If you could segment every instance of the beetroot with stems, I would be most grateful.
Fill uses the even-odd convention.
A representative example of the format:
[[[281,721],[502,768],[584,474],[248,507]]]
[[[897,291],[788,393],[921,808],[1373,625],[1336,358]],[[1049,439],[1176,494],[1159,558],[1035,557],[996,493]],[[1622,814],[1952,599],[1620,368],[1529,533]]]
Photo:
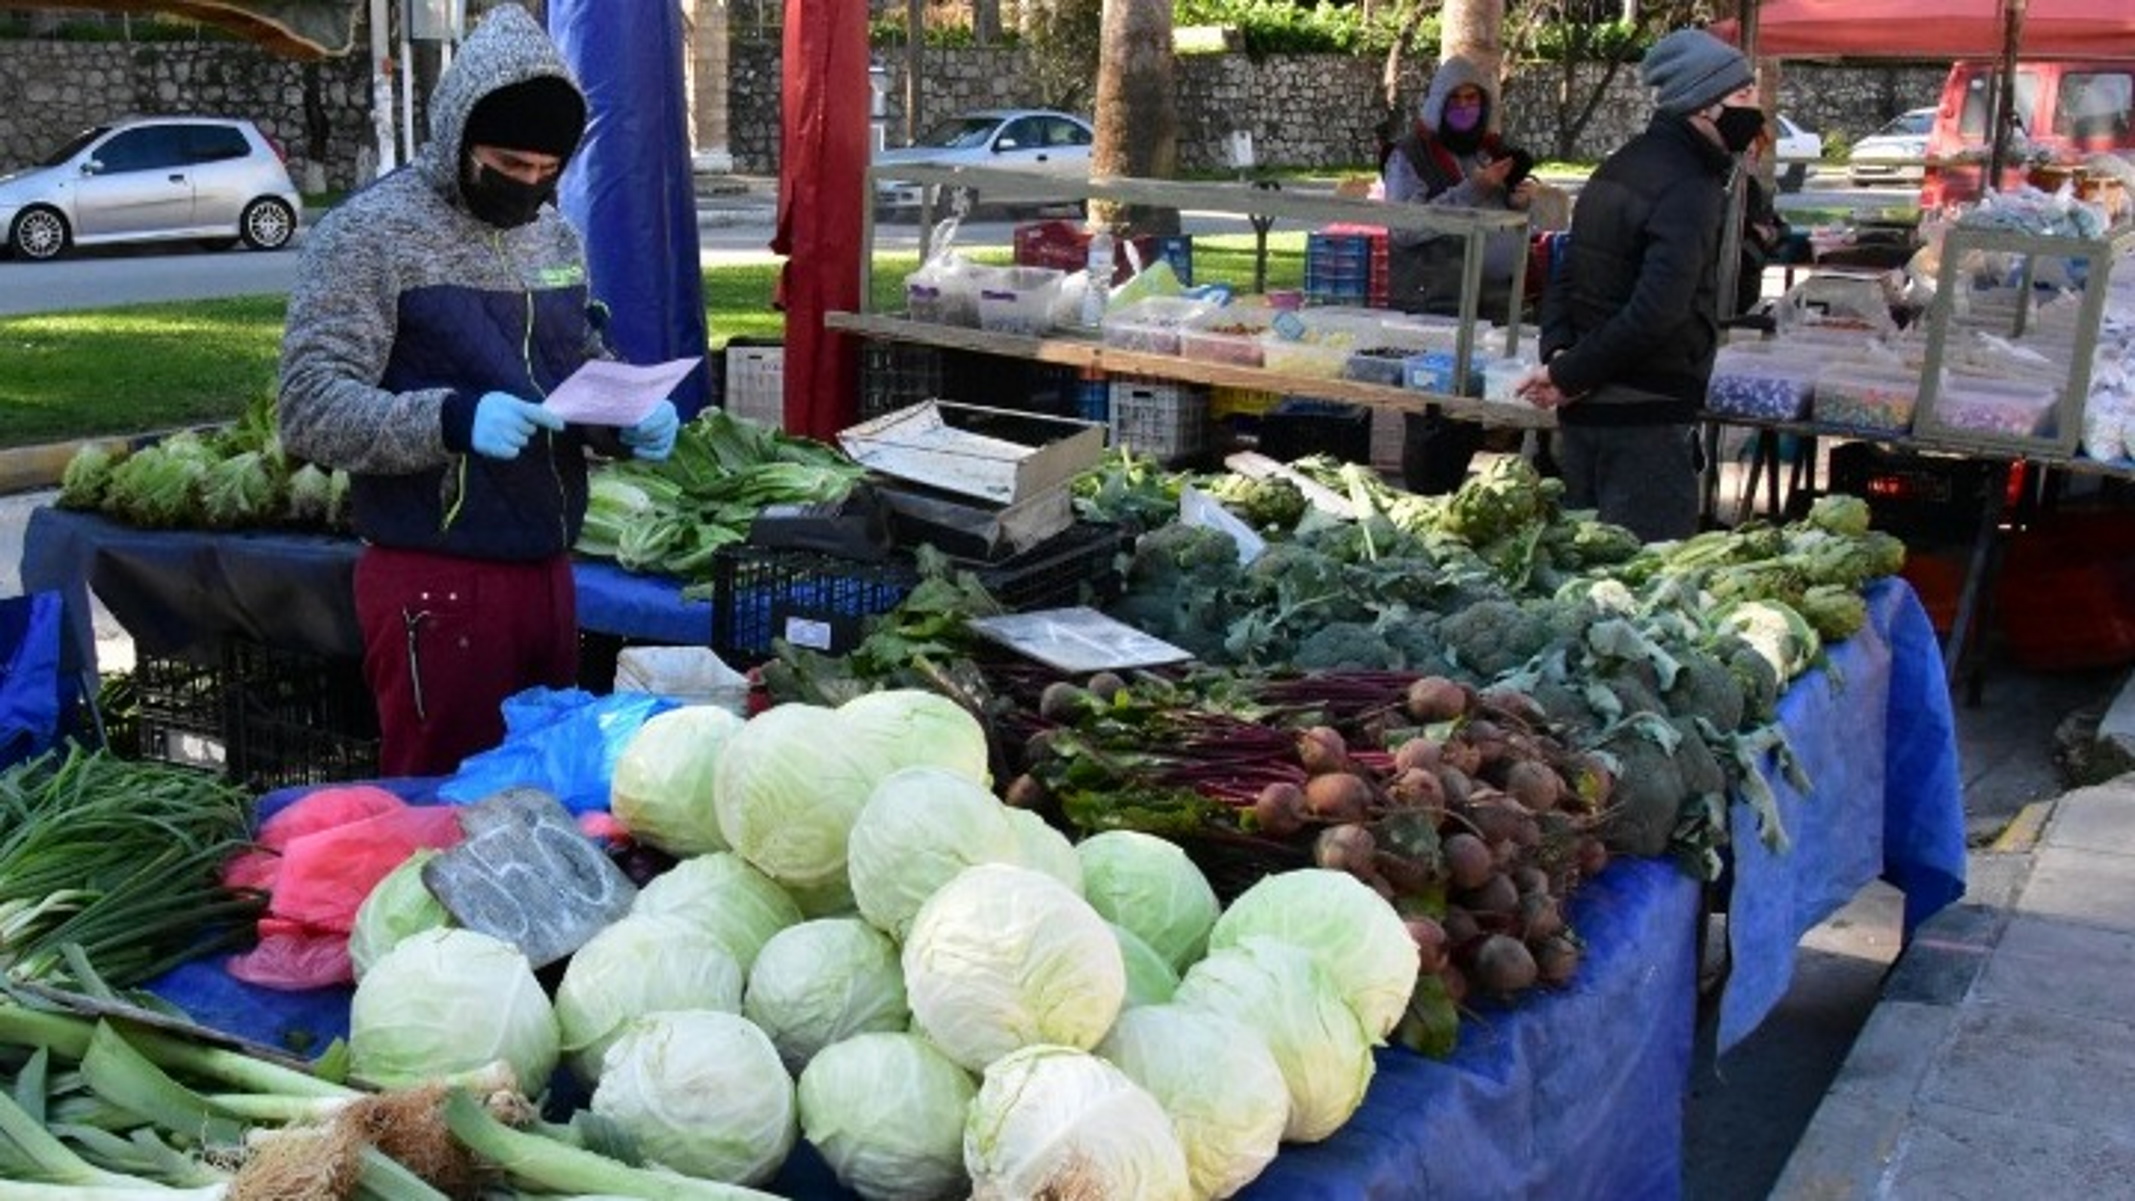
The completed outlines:
[[[1293,783],[1278,781],[1266,785],[1256,797],[1252,810],[1255,828],[1260,832],[1274,838],[1287,838],[1302,829],[1306,815],[1306,804],[1303,790]]]
[[[1348,744],[1342,733],[1329,726],[1321,725],[1308,728],[1300,732],[1297,740],[1299,761],[1306,771],[1314,776],[1351,770]]]
[[[1316,819],[1331,822],[1353,822],[1363,820],[1370,810],[1374,796],[1371,786],[1362,778],[1350,772],[1335,772],[1312,776],[1304,786],[1307,814]]]
[[[1405,699],[1405,707],[1410,717],[1419,722],[1432,723],[1457,719],[1467,712],[1469,701],[1468,692],[1462,685],[1445,677],[1433,675],[1418,678],[1409,685]]]
[[[1532,987],[1538,978],[1537,962],[1524,943],[1507,935],[1494,934],[1487,937],[1476,950],[1471,968],[1473,984],[1485,992],[1501,997],[1508,996]]]

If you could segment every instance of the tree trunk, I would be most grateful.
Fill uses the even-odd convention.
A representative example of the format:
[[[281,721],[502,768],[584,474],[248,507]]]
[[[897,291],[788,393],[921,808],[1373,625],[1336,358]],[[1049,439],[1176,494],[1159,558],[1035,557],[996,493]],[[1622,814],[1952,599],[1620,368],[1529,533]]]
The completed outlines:
[[[1174,178],[1177,167],[1177,117],[1171,0],[1106,0],[1102,15],[1095,115],[1096,135],[1091,158],[1091,174],[1156,179]],[[1176,211],[1118,210],[1113,205],[1092,203],[1092,221],[1141,233],[1176,233]]]
[[[1503,84],[1504,48],[1503,44],[1504,0],[1446,0],[1442,11],[1440,61],[1458,55],[1465,58],[1487,77]],[[1494,129],[1501,124],[1498,106],[1491,106],[1490,123]]]
[[[907,28],[904,105],[905,145],[915,145],[926,127],[923,114],[921,81],[923,74],[923,58],[925,27],[925,0],[907,0]]]
[[[999,42],[1003,27],[1000,0],[973,0],[973,22],[974,42],[981,47],[989,47]]]

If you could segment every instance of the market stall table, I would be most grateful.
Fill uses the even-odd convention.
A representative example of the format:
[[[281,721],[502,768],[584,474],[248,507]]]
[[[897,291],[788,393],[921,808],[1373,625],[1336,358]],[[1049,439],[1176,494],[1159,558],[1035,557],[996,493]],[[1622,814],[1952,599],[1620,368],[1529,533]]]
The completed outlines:
[[[268,531],[142,530],[93,514],[46,507],[33,512],[25,535],[21,574],[25,591],[59,591],[67,609],[66,665],[94,673],[95,653],[88,593],[93,589],[145,654],[213,662],[222,639],[234,637],[329,658],[360,658],[363,648],[354,610],[352,578],[361,543],[346,536]],[[711,638],[711,604],[682,598],[680,584],[671,578],[631,574],[608,562],[580,559],[573,563],[580,629],[649,643],[707,646]]]
[[[1484,1007],[1464,1025],[1456,1055],[1440,1063],[1397,1048],[1382,1049],[1364,1107],[1324,1144],[1285,1148],[1246,1198],[1478,1197],[1582,1198],[1669,1197],[1680,1193],[1683,1106],[1694,1031],[1701,886],[1666,861],[1624,859],[1575,896],[1571,916],[1589,951],[1571,987],[1532,995],[1512,1010]],[[1754,1029],[1788,987],[1799,937],[1878,875],[1905,891],[1907,932],[1963,893],[1963,821],[1951,712],[1932,629],[1909,586],[1889,579],[1869,589],[1869,626],[1830,651],[1828,664],[1797,681],[1782,702],[1781,718],[1814,789],[1794,791],[1774,764],[1765,767],[1794,846],[1777,854],[1758,843],[1753,819],[1738,805],[1729,906],[1733,967],[1720,1007],[1719,1044],[1723,1050]],[[190,964],[158,985],[205,1024],[277,1046],[298,1030],[316,1043],[346,1033],[346,989],[281,995],[237,984],[213,961]],[[803,1152],[790,1163],[775,1187],[796,1198],[844,1198],[820,1163]],[[427,801],[435,781],[392,781],[395,792]]]

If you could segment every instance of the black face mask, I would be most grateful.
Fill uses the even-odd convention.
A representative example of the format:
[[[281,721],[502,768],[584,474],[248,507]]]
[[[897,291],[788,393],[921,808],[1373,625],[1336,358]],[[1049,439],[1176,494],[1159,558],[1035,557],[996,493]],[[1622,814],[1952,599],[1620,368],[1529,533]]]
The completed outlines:
[[[1719,115],[1713,123],[1723,145],[1732,153],[1742,153],[1754,142],[1763,128],[1765,119],[1761,108],[1740,106],[1723,106]]]
[[[461,183],[461,193],[470,211],[481,220],[500,228],[514,228],[533,222],[541,206],[554,196],[557,182],[555,176],[536,184],[525,183],[470,158]]]

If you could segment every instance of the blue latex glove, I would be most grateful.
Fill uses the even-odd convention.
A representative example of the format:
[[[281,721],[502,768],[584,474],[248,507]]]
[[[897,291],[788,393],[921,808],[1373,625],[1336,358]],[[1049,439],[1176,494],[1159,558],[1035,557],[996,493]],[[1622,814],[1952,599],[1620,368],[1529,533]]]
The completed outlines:
[[[620,440],[626,446],[631,448],[637,459],[658,461],[668,458],[674,447],[679,426],[679,415],[672,401],[663,399],[635,425],[621,431]]]
[[[536,429],[561,430],[565,423],[556,413],[507,393],[494,391],[486,394],[478,401],[471,428],[470,440],[473,451],[486,457],[508,460],[515,458],[534,435]]]

